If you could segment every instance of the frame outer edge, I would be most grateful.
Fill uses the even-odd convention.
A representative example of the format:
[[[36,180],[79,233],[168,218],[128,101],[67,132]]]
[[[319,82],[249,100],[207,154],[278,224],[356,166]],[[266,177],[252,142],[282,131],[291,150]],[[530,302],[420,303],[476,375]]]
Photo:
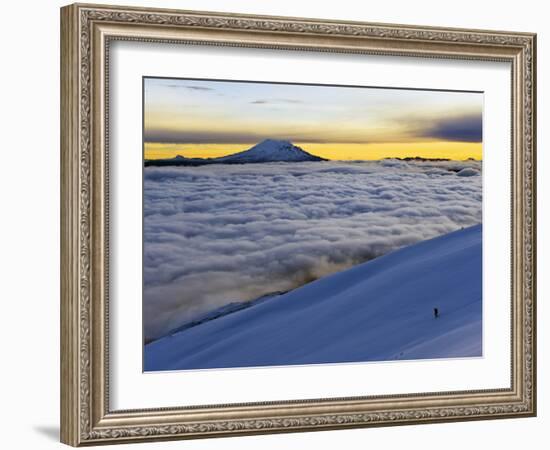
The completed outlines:
[[[535,320],[536,218],[536,152],[535,110],[536,102],[536,36],[531,33],[498,32],[409,26],[388,24],[347,23],[310,19],[140,8],[75,4],[61,8],[61,441],[73,446],[161,440],[303,431],[329,429],[529,416],[536,414],[536,324]],[[369,413],[359,412],[283,417],[238,418],[234,420],[220,421],[140,423],[130,427],[116,420],[102,425],[102,420],[106,418],[103,401],[107,401],[103,381],[98,379],[103,367],[93,360],[104,356],[96,350],[106,335],[97,327],[97,319],[104,313],[98,293],[102,285],[93,281],[102,274],[94,269],[98,255],[95,245],[101,230],[96,212],[98,197],[96,177],[103,167],[96,154],[98,142],[98,108],[93,59],[94,35],[91,25],[102,22],[183,27],[211,32],[216,29],[239,31],[250,28],[260,36],[272,33],[288,36],[287,32],[301,36],[321,36],[354,37],[357,33],[366,39],[377,38],[423,45],[422,53],[439,54],[425,47],[433,42],[453,46],[457,39],[460,44],[477,47],[508,49],[507,59],[514,53],[520,82],[518,95],[524,100],[518,105],[521,139],[516,140],[514,147],[520,154],[519,204],[518,219],[522,233],[515,238],[521,248],[520,267],[529,274],[519,291],[521,317],[516,328],[522,337],[515,363],[523,365],[516,382],[520,385],[519,398],[510,398],[509,403],[493,405],[484,402],[466,407],[452,406],[425,411],[410,409]],[[143,411],[146,417],[151,411]]]
[[[76,447],[80,442],[79,423],[79,356],[78,339],[80,326],[79,321],[78,261],[79,242],[78,237],[78,219],[79,205],[78,201],[79,183],[78,171],[79,161],[78,131],[79,103],[78,25],[77,8],[73,5],[62,7],[60,13],[61,30],[60,43],[61,48],[60,69],[61,76],[60,91],[60,114],[61,172],[60,187],[61,192],[60,219],[60,239],[61,243],[60,266],[60,285],[61,295],[60,318],[61,325],[60,342],[60,370],[61,374],[60,385],[60,441]]]
[[[537,222],[537,166],[538,164],[537,149],[537,66],[538,36],[534,34],[533,39],[533,107],[533,158],[534,162],[532,175],[533,179],[533,214],[532,218],[534,226],[533,238],[533,256],[535,263],[533,269],[533,288],[532,293],[534,302],[533,315],[534,328],[533,337],[533,352],[534,356],[533,367],[533,378],[534,388],[533,407],[534,415],[537,416],[538,406],[537,389],[538,385],[537,346],[537,332],[538,328],[537,313],[537,230],[536,226]]]
[[[531,290],[530,294],[531,304],[531,321],[532,330],[531,341],[532,359],[531,364],[532,370],[531,375],[532,391],[531,406],[532,416],[537,418],[538,412],[538,403],[537,399],[538,385],[537,362],[537,330],[538,326],[537,321],[537,158],[537,48],[537,34],[532,34],[531,39],[531,83],[530,87],[531,91],[531,130],[530,134],[531,142],[530,180],[531,198],[530,233],[529,237],[531,241],[531,280],[529,281]]]

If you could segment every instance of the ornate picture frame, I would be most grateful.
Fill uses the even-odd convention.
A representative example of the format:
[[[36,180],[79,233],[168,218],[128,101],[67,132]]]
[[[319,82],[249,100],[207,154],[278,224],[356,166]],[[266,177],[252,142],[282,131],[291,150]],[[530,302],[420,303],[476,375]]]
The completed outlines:
[[[181,439],[378,426],[534,416],[536,412],[536,157],[536,35],[529,33],[442,28],[219,13],[75,4],[61,8],[61,389],[61,441],[73,446],[171,439]],[[476,61],[501,61],[511,64],[511,199],[511,333],[510,384],[508,388],[363,396],[300,400],[246,402],[203,406],[184,405],[156,409],[114,410],[110,407],[109,281],[109,72],[110,45],[116,41],[127,41],[265,49],[398,56]]]

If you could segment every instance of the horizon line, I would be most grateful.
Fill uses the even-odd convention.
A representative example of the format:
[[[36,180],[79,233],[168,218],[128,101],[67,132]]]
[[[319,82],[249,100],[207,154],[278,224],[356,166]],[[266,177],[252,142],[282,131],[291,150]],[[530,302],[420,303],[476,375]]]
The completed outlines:
[[[142,141],[143,160],[156,160],[171,159],[177,156],[193,159],[212,159],[244,152],[265,141],[276,141],[287,142],[300,148],[311,155],[332,161],[374,161],[386,159],[404,159],[408,158],[429,159],[433,160],[437,159],[453,161],[465,161],[469,160],[482,161],[482,142],[436,141],[400,142],[346,143],[330,142],[326,143],[293,141],[289,139],[267,138],[248,143],[190,143],[154,142]],[[348,147],[347,155],[338,158],[330,146],[344,146]],[[343,153],[341,147],[338,153]],[[369,155],[362,156],[361,153]]]

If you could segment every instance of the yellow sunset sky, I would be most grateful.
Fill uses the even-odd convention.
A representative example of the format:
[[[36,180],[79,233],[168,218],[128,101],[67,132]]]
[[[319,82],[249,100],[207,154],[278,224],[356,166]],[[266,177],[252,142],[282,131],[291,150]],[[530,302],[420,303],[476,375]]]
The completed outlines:
[[[144,159],[172,158],[177,155],[202,158],[223,156],[245,150],[267,138],[288,140],[312,154],[333,160],[373,160],[390,157],[423,157],[461,160],[469,158],[482,159],[482,121],[483,93],[467,92],[287,84],[177,79],[144,78]]]

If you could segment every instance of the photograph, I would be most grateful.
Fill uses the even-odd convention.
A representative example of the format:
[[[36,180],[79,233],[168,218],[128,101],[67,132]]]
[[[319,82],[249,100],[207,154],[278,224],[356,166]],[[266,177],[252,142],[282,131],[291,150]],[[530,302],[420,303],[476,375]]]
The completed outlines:
[[[483,194],[483,92],[402,87],[333,85],[143,76],[143,149],[143,184],[143,368],[144,372],[401,361],[483,357],[482,226]]]

